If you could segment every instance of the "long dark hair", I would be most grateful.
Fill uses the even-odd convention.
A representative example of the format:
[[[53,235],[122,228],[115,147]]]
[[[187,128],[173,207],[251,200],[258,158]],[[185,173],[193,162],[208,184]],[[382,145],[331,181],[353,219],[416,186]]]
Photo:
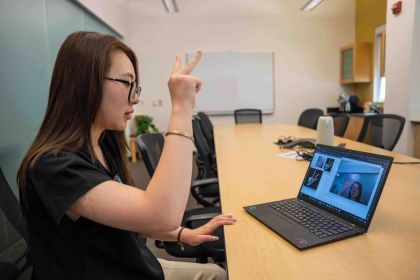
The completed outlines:
[[[17,176],[17,181],[21,194],[24,194],[27,176],[27,172],[31,169],[41,156],[48,152],[57,152],[65,148],[71,148],[88,151],[93,162],[98,161],[93,150],[91,135],[91,127],[97,115],[101,103],[104,77],[111,65],[111,55],[114,50],[121,50],[126,54],[132,63],[135,71],[136,81],[138,80],[137,59],[133,51],[115,37],[94,32],[76,32],[69,35],[61,46],[56,59],[51,81],[47,109],[42,124],[34,141],[22,161]],[[127,145],[123,131],[105,131],[106,137],[111,137],[119,149],[120,159],[123,175],[130,185],[134,184],[127,168]]]
[[[351,199],[351,191],[354,185],[357,184],[359,187],[359,192],[357,196],[355,197],[355,201],[360,202],[361,197],[362,193],[362,184],[360,182],[356,181],[354,182],[353,182],[349,190],[348,194],[348,198]]]

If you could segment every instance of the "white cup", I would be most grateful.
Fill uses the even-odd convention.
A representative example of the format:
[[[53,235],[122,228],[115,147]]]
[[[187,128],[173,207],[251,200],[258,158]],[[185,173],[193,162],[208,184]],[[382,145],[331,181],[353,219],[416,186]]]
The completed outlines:
[[[318,118],[317,131],[317,138],[316,143],[319,144],[329,145],[331,146],[333,145],[334,131],[334,125],[333,118],[330,116],[322,116]]]

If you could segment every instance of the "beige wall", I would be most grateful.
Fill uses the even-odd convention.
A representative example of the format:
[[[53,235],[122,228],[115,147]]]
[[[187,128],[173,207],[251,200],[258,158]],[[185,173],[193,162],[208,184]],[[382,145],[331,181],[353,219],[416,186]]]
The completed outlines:
[[[326,1],[309,14],[299,11],[304,2],[293,0],[262,0],[234,1],[178,0],[179,14],[169,14],[165,12],[161,1],[133,0],[129,2],[130,17],[128,43],[138,55],[140,67],[140,77],[143,88],[142,104],[136,106],[135,114],[146,114],[153,117],[159,130],[165,130],[170,112],[170,100],[166,83],[177,52],[182,54],[200,47],[204,52],[221,51],[275,51],[275,114],[264,116],[264,123],[296,123],[299,115],[307,107],[318,107],[324,109],[328,106],[337,106],[336,98],[342,89],[339,83],[339,48],[354,41],[354,0]],[[210,117],[215,124],[233,123],[233,116]],[[159,107],[152,106],[153,99],[163,99],[163,106]]]
[[[419,89],[420,57],[419,58],[420,40],[420,0],[407,0],[403,2],[402,12],[396,16],[392,14],[391,9],[392,3],[388,3],[386,33],[387,31],[386,47],[387,45],[386,60],[386,97],[384,105],[384,109],[385,113],[393,113],[401,115],[405,117],[407,121],[404,130],[398,143],[394,151],[412,156],[414,143],[414,126],[409,122],[412,120],[420,121],[417,111],[420,107]]]
[[[412,56],[411,76],[410,81],[410,95],[409,110],[410,114],[409,116],[412,121],[420,122],[420,60],[420,0],[416,0],[415,7],[414,21],[413,28],[413,40],[412,47],[413,51]],[[419,143],[416,144],[420,146],[420,139],[418,139]]]

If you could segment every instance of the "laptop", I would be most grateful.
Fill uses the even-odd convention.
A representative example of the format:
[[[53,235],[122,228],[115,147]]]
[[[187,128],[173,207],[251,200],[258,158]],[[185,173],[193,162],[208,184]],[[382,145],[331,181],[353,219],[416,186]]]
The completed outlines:
[[[371,222],[392,164],[393,158],[385,156],[323,145],[317,145],[300,189],[297,198],[288,199],[243,207],[247,212],[281,236],[293,245],[301,250],[333,242],[365,233],[368,229]]]

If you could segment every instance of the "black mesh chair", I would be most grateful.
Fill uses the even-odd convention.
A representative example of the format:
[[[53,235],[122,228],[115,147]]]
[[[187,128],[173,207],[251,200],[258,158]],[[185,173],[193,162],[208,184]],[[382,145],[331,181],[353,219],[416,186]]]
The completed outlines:
[[[393,150],[399,139],[403,130],[405,123],[405,118],[401,116],[392,114],[379,114],[377,115],[365,116],[364,119],[362,128],[357,141],[362,142],[378,147],[391,151]]]
[[[234,111],[235,124],[254,123],[262,123],[262,111],[258,109],[239,109]]]
[[[191,189],[191,195],[195,198],[197,202],[206,207],[216,207],[220,206],[220,198],[218,181],[217,176],[217,172],[216,159],[210,148],[206,142],[199,124],[199,121],[195,118],[193,118],[192,121],[193,132],[195,144],[197,151],[197,158],[198,156],[197,164],[199,171],[200,180],[193,182]],[[202,181],[206,183],[205,185],[202,185]]]
[[[29,248],[29,241],[26,226],[23,221],[18,201],[16,197],[13,193],[0,167],[0,169],[0,243],[0,279],[31,279],[32,275],[32,261]]]
[[[345,113],[332,113],[329,115],[333,118],[334,126],[334,135],[337,136],[342,137],[344,134],[348,124],[349,120],[349,115]]]
[[[137,143],[139,147],[145,166],[151,178],[153,176],[161,155],[163,149],[164,143],[164,136],[160,133],[146,133],[138,136],[137,139]]]
[[[158,248],[163,248],[172,256],[184,258],[196,258],[198,262],[207,262],[207,257],[212,257],[217,262],[224,262],[225,258],[224,241],[223,228],[219,228],[213,234],[219,236],[219,241],[213,242],[207,246],[203,245],[197,246],[184,245],[184,251],[181,250],[177,242],[163,242],[157,241],[155,243]],[[152,177],[156,168],[162,152],[164,144],[164,136],[159,133],[148,133],[137,136],[137,141],[143,160],[150,177]],[[195,228],[207,222],[212,218],[220,214],[221,210],[220,207],[205,207],[185,211],[182,222],[182,226],[190,228]],[[194,184],[197,186],[205,186],[208,182],[204,180],[193,182],[191,189],[194,189]]]
[[[211,121],[207,115],[203,112],[198,112],[196,117],[199,122],[201,129],[206,140],[210,147],[213,151],[215,150],[214,139],[213,129],[213,125]],[[216,153],[214,152],[213,152],[214,154]]]
[[[301,126],[313,129],[316,129],[317,127],[318,118],[324,114],[323,110],[315,108],[310,108],[312,109],[307,109],[301,113],[301,114],[298,121],[298,125]]]
[[[195,159],[197,164],[198,170],[197,179],[203,179],[217,177],[217,167],[215,147],[214,143],[213,126],[210,120],[206,114],[202,112],[200,112],[192,119],[196,119],[199,125],[193,126],[195,139],[195,143],[197,148],[197,153],[195,153]],[[207,158],[203,158],[205,153]],[[201,137],[197,137],[198,134]]]
[[[213,178],[217,178],[217,164],[215,150],[211,148],[210,144],[209,144],[204,135],[204,130],[202,127],[198,117],[193,117],[192,122],[193,133],[195,144],[197,151],[197,155],[196,159],[199,172],[198,178],[202,179]]]

